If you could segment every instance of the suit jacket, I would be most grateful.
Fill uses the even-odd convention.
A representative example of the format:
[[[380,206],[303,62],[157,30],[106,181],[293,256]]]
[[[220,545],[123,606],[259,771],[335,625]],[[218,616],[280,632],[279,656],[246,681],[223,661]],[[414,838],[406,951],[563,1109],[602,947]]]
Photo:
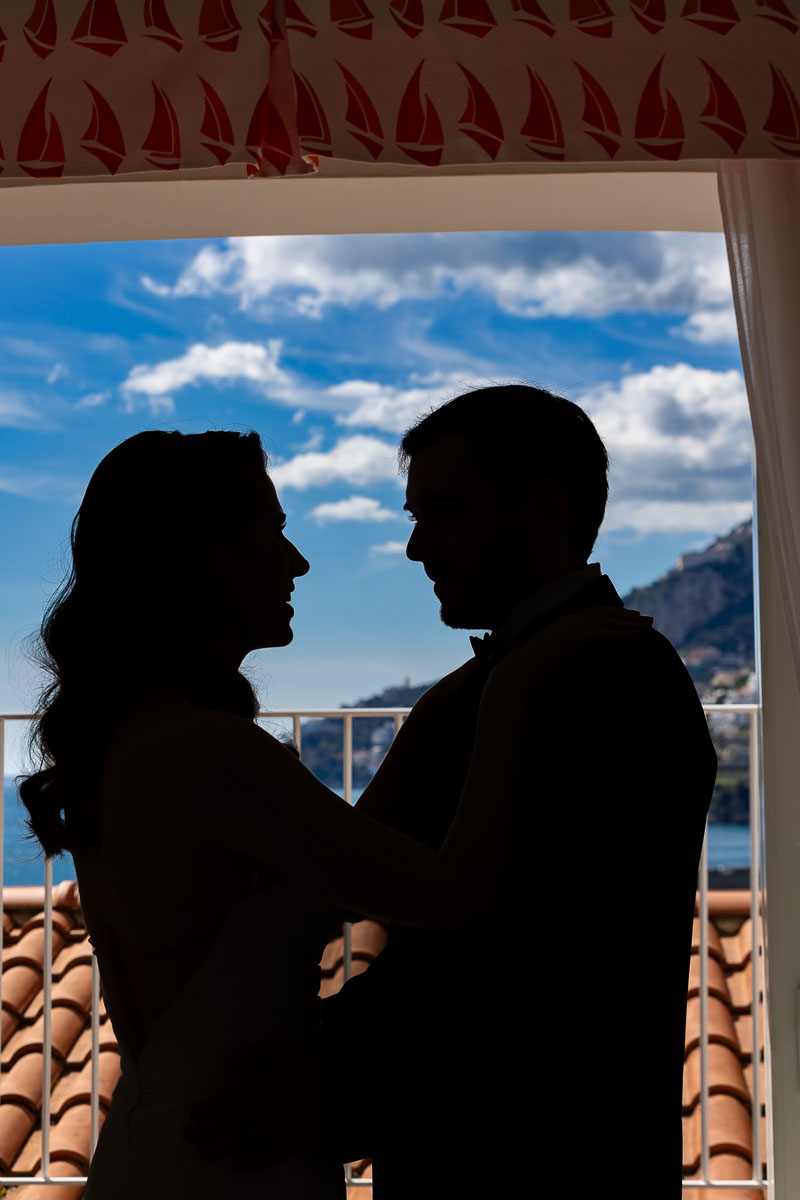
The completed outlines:
[[[323,1094],[331,1135],[345,1160],[373,1156],[376,1200],[485,1196],[490,1173],[529,1191],[533,1172],[553,1172],[569,1182],[559,1195],[583,1197],[602,1168],[617,1170],[647,1200],[678,1200],[681,1176],[681,1084],[692,917],[704,826],[716,774],[716,758],[696,691],[679,657],[665,638],[653,631],[637,639],[610,641],[575,656],[531,703],[515,770],[522,785],[507,856],[503,914],[489,934],[391,928],[387,948],[367,971],[323,1003],[322,1048]],[[431,846],[441,845],[457,807],[471,751],[486,668],[472,680],[430,739],[430,751],[419,759],[419,784],[394,824]],[[535,621],[518,639],[520,643],[566,612],[600,603],[623,604],[605,575]]]

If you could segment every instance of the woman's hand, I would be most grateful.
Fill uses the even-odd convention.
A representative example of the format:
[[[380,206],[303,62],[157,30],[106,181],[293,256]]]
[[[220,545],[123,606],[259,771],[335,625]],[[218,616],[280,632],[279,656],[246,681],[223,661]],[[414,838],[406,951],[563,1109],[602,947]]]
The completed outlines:
[[[560,617],[509,653],[494,669],[490,678],[493,687],[499,683],[504,687],[524,686],[529,682],[549,675],[567,660],[594,645],[617,641],[631,641],[652,629],[653,619],[636,611],[609,605],[595,605]]]

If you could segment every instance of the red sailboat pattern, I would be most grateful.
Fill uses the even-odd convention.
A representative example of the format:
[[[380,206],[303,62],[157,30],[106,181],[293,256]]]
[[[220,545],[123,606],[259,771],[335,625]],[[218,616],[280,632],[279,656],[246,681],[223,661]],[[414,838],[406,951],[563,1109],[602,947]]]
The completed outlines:
[[[414,38],[422,32],[424,27],[424,12],[421,0],[392,0],[389,9],[393,18],[399,26],[409,37]]]
[[[223,52],[233,52],[237,50],[241,28],[230,0],[203,0],[198,25],[199,36],[209,48]]]
[[[374,17],[364,0],[330,0],[330,10],[331,22],[343,33],[358,38],[368,40],[372,38]]]
[[[39,57],[43,59],[50,55],[55,48],[57,37],[57,23],[53,0],[37,0],[28,20],[23,27],[24,35],[29,46]]]
[[[298,135],[302,150],[311,149],[315,154],[328,157],[332,155],[331,135],[326,115],[316,92],[308,79],[299,72],[293,72],[296,86]]]
[[[144,7],[144,36],[161,42],[169,46],[176,51],[180,51],[183,46],[183,41],[174,26],[167,12],[165,0],[145,0]]]
[[[413,74],[406,88],[399,107],[396,128],[396,141],[400,149],[409,157],[425,166],[436,166],[440,163],[444,147],[444,137],[438,112],[430,96],[421,90],[421,76],[424,63],[423,59]]]
[[[231,122],[225,106],[218,93],[206,79],[197,76],[203,88],[205,105],[203,118],[200,130],[201,136],[207,140],[200,143],[212,153],[222,166],[226,163],[234,149],[234,134]]]
[[[268,84],[261,95],[254,109],[246,137],[247,150],[255,162],[247,165],[247,171],[250,176],[261,173],[265,159],[280,175],[285,175],[294,154],[291,138],[284,122],[272,101]]]
[[[597,79],[590,74],[580,63],[573,63],[580,74],[584,95],[584,106],[582,118],[586,126],[585,132],[605,150],[609,158],[613,159],[621,146],[621,126],[616,112],[607,94]]]
[[[757,0],[757,8],[767,10],[756,14],[764,19],[772,21],[793,34],[797,33],[800,23],[793,12],[783,0]]]
[[[657,34],[663,29],[666,19],[665,0],[631,0],[630,7],[633,14],[644,28],[651,34]]]
[[[70,40],[83,47],[108,56],[113,56],[128,40],[115,0],[89,0],[80,16]]]
[[[720,136],[730,147],[736,155],[747,134],[747,127],[743,113],[731,89],[718,73],[705,60],[699,59],[709,78],[709,93],[706,105],[700,116],[700,123]]]
[[[443,6],[439,18],[440,23],[481,38],[485,37],[498,24],[487,0],[444,0]]]
[[[581,32],[598,37],[611,37],[613,32],[613,24],[614,16],[613,12],[605,0],[570,0],[569,9],[569,19]]]
[[[317,31],[315,24],[311,21],[301,9],[295,0],[285,0],[285,13],[286,17],[287,31],[303,33],[312,38],[316,37]]]
[[[17,158],[20,169],[33,178],[59,178],[63,174],[65,159],[63,140],[57,120],[47,109],[47,95],[52,79],[47,81],[37,97],[26,119],[21,131],[18,146]]]
[[[268,0],[257,16],[259,26],[271,49],[280,41],[284,40],[285,34],[274,8],[273,0]]]
[[[772,99],[770,111],[763,127],[764,132],[772,135],[770,139],[774,147],[782,153],[800,158],[800,103],[784,74],[770,62],[772,77]]]
[[[154,115],[149,133],[141,148],[146,153],[147,161],[162,170],[176,170],[180,165],[180,128],[176,112],[166,92],[156,82],[151,80],[154,92]]]
[[[381,122],[372,100],[363,85],[343,64],[337,61],[337,65],[342,74],[346,90],[347,100],[346,121],[351,127],[349,133],[364,146],[375,161],[383,151],[384,135]]]
[[[496,107],[487,90],[474,75],[459,62],[458,65],[466,79],[468,87],[467,103],[458,125],[459,130],[468,136],[484,149],[488,156],[494,161],[504,139],[503,125]]]
[[[681,114],[673,94],[665,88],[662,96],[660,79],[664,56],[661,57],[647,81],[638,106],[634,131],[638,146],[654,156],[669,161],[677,161],[680,157],[685,138],[685,131]]]
[[[111,175],[115,175],[126,156],[126,149],[123,134],[115,113],[108,102],[98,90],[84,80],[85,85],[91,94],[93,107],[89,125],[80,142],[81,148],[86,150],[104,164]]]
[[[512,0],[511,7],[514,14],[513,20],[533,26],[552,38],[556,32],[555,26],[536,0]]]
[[[734,0],[686,0],[680,16],[712,31],[724,36],[740,21]]]
[[[564,161],[565,141],[559,113],[552,96],[540,76],[526,67],[529,79],[530,95],[530,104],[528,114],[520,132],[524,136],[530,139],[527,144],[529,149],[542,158],[554,161]]]

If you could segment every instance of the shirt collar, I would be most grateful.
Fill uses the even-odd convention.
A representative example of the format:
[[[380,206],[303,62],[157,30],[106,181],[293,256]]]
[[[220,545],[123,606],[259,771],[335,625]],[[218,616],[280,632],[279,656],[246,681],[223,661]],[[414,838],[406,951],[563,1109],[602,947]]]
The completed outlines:
[[[504,622],[493,632],[493,642],[504,650],[513,646],[516,639],[525,628],[552,609],[563,603],[592,582],[600,577],[602,573],[600,563],[591,563],[570,574],[560,577],[551,583],[531,594],[514,607]]]

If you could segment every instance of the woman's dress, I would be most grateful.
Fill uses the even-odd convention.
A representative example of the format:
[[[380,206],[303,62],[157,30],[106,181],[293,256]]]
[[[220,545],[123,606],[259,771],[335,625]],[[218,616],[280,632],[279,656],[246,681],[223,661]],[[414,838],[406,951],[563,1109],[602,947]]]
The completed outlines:
[[[258,1200],[344,1200],[343,1166],[309,1149],[276,1162],[266,1129],[264,1163],[237,1174],[235,1161],[204,1161],[184,1136],[193,1103],[231,1085],[231,1070],[262,1044],[298,1053],[298,1063],[313,1053],[318,1024],[319,960],[332,932],[330,913],[285,880],[267,884],[258,883],[228,909],[215,939],[182,989],[168,1005],[139,1047],[131,1034],[130,1005],[120,964],[119,940],[99,915],[86,919],[98,959],[104,999],[119,1042],[122,1070],[91,1166],[84,1200],[195,1200],[202,1195],[226,1199],[244,1195]],[[281,1088],[281,1074],[276,1078],[264,1077],[255,1081],[257,1089]]]

